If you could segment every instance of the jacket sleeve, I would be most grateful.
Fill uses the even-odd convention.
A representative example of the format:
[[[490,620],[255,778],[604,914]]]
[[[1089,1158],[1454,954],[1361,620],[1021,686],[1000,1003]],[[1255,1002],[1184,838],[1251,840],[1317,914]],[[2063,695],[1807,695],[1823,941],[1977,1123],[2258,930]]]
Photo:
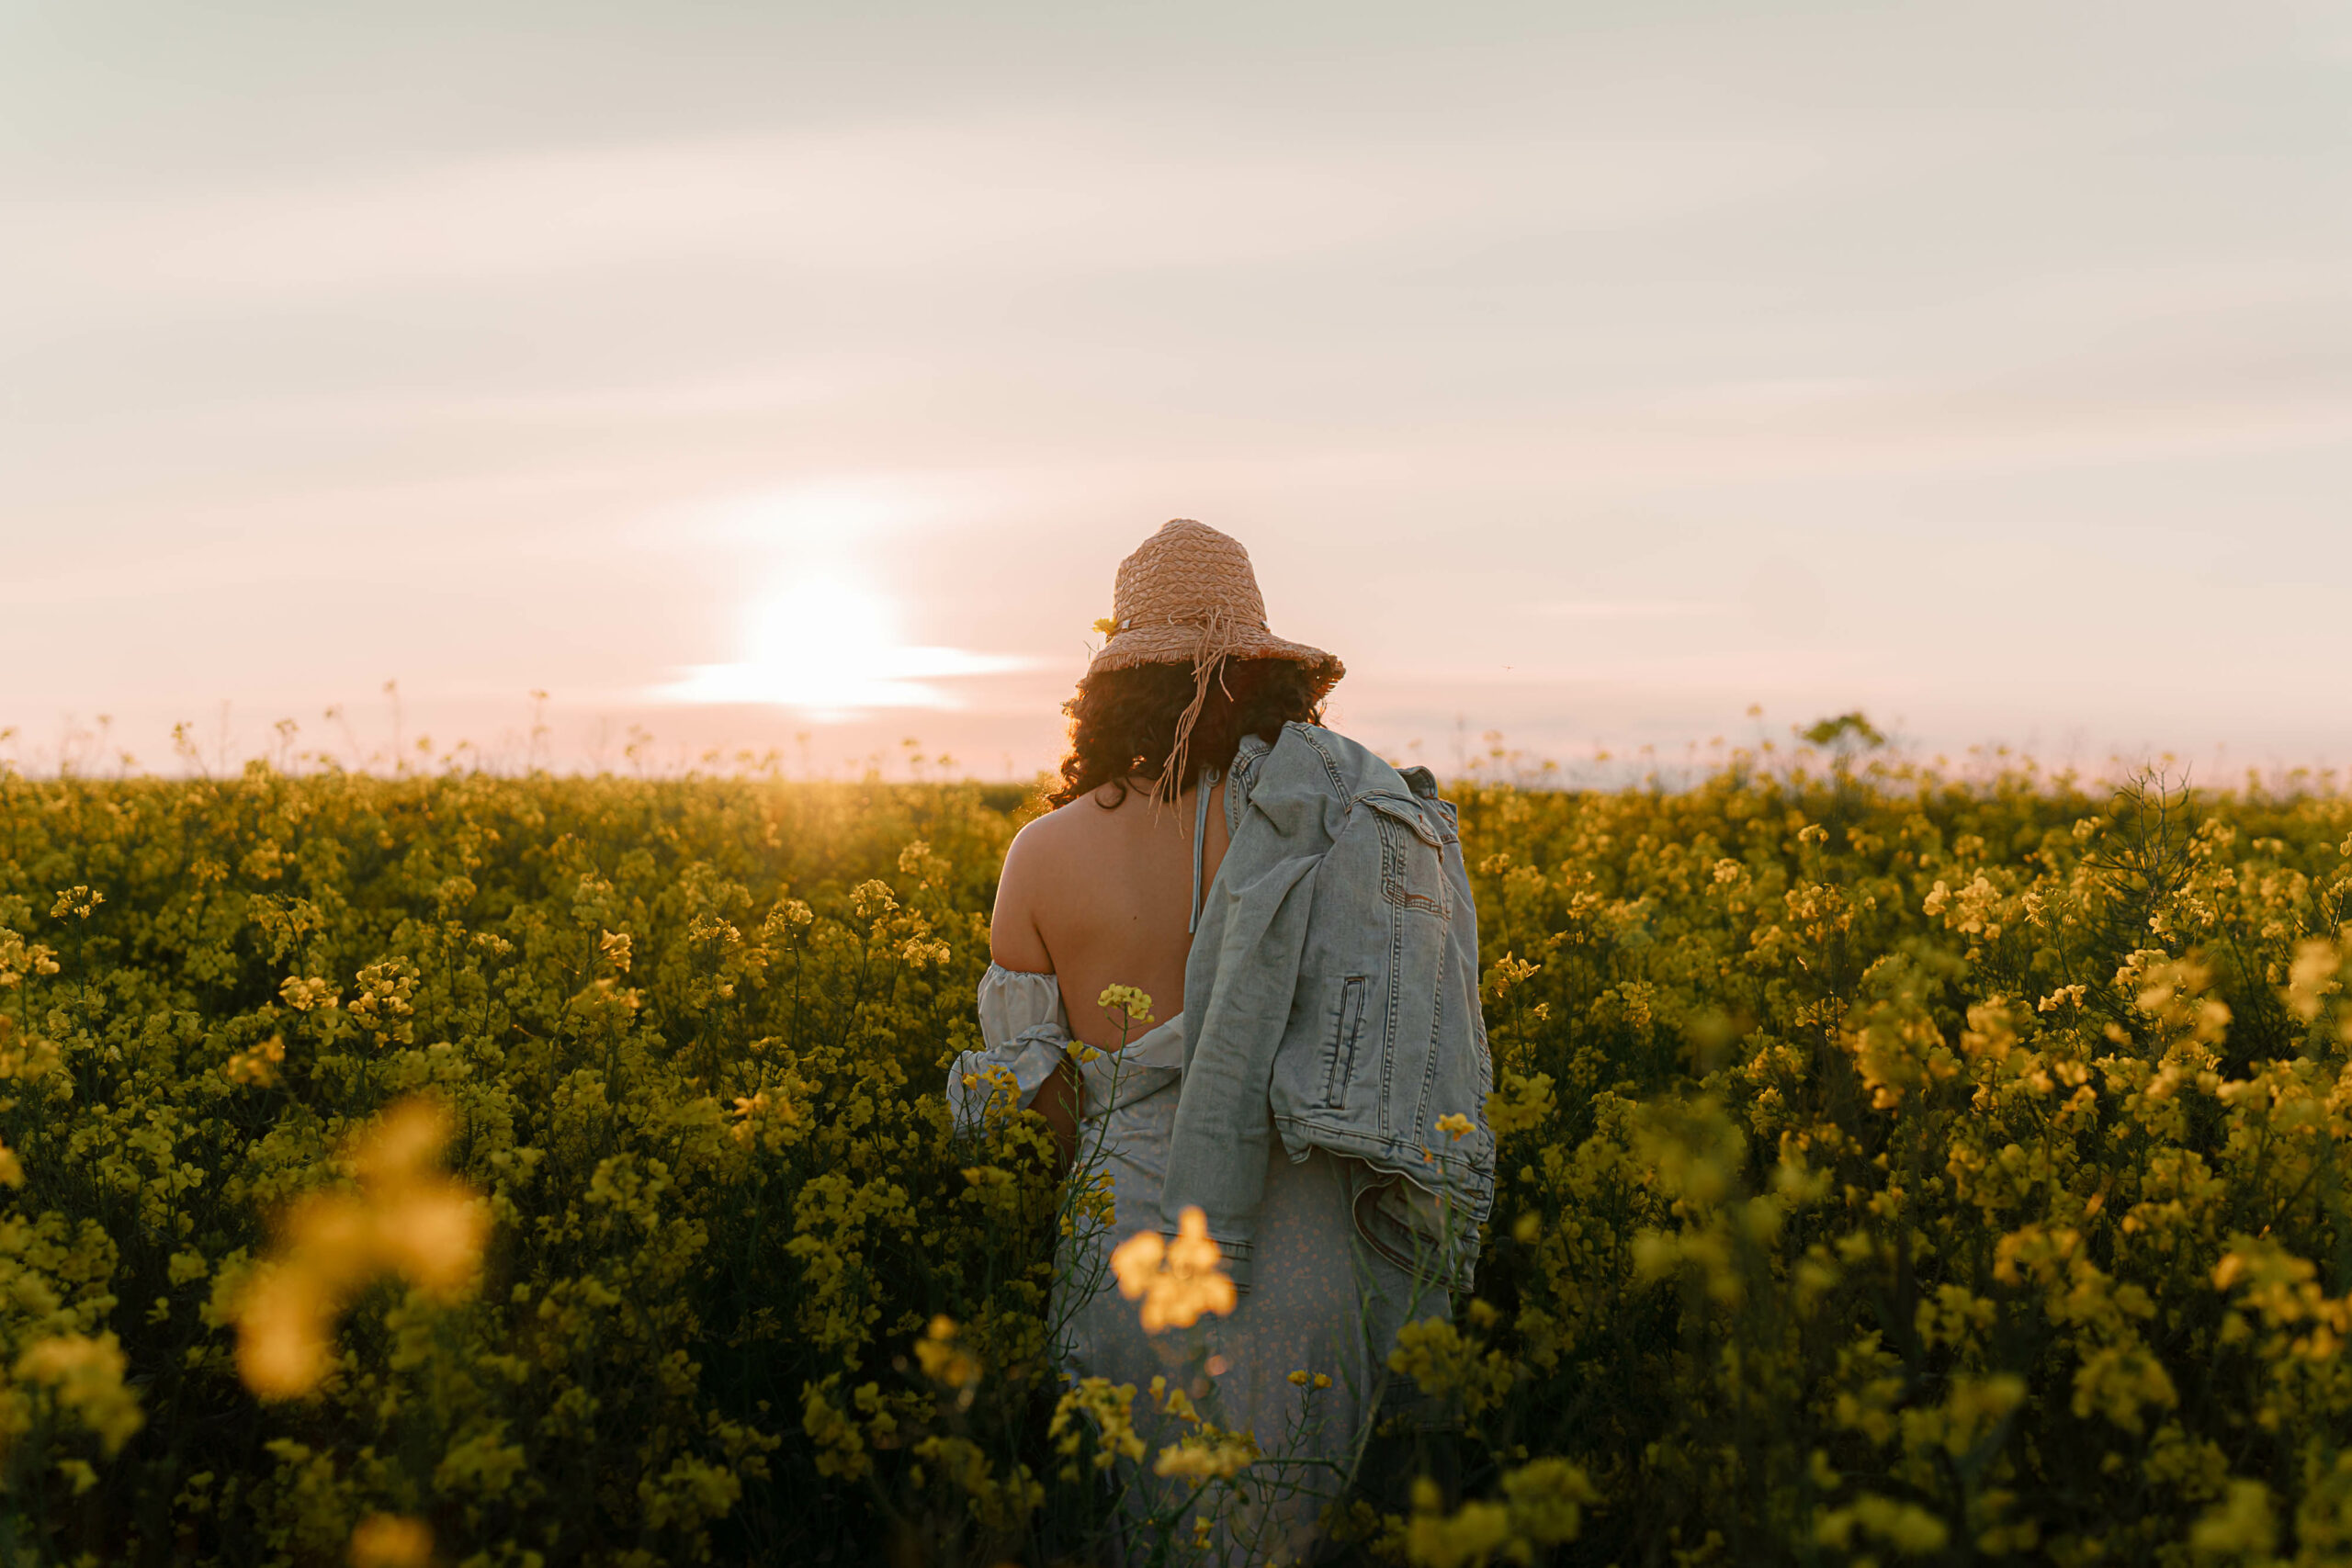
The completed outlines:
[[[1272,1125],[1268,1098],[1275,1054],[1287,1028],[1306,937],[1317,869],[1329,841],[1312,803],[1304,813],[1255,812],[1227,856],[1227,868],[1241,874],[1231,881],[1221,870],[1201,935],[1187,967],[1186,1058],[1161,1201],[1161,1228],[1173,1235],[1185,1207],[1201,1208],[1238,1288],[1248,1289],[1252,1242],[1262,1195]],[[1204,959],[1212,959],[1204,995],[1191,982]]]

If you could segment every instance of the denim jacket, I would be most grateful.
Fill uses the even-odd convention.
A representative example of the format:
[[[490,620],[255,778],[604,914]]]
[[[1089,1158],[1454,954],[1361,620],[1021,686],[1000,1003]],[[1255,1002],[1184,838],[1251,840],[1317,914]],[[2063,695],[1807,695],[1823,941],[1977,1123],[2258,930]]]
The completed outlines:
[[[1201,912],[1185,975],[1185,1061],[1162,1200],[1162,1226],[1172,1235],[1184,1208],[1199,1206],[1237,1283],[1246,1289],[1272,1133],[1296,1161],[1317,1147],[1343,1157],[1353,1185],[1356,1224],[1366,1242],[1419,1274],[1466,1289],[1494,1190],[1495,1140],[1485,1121],[1493,1074],[1479,999],[1476,919],[1452,808],[1425,768],[1399,771],[1358,744],[1323,728],[1289,723],[1273,746],[1245,737],[1227,781],[1229,846]]]

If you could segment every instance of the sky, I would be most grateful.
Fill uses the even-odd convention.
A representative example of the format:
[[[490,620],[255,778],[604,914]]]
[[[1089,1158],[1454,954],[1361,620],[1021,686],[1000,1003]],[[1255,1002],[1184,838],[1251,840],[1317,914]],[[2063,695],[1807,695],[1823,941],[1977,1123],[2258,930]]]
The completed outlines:
[[[625,767],[750,748],[821,773],[875,756],[998,777],[1049,765],[1119,558],[1169,516],[1208,521],[1250,547],[1277,633],[1343,656],[1331,722],[1390,753],[1453,766],[1488,743],[1571,761],[1748,741],[1856,707],[1924,754],[2004,743],[2075,765],[2167,750],[2226,768],[2352,761],[2352,22],[2339,3],[1254,5],[0,4],[0,725],[20,766],[175,769],[303,748]]]

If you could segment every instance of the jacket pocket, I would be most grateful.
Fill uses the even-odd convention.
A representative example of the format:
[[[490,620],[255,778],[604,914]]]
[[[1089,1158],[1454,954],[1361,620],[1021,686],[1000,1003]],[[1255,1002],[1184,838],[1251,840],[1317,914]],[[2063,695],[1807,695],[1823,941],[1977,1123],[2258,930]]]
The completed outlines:
[[[1343,978],[1334,1016],[1328,1051],[1327,1079],[1323,1101],[1326,1106],[1337,1108],[1343,1103],[1346,1086],[1352,1077],[1357,1045],[1361,1032],[1369,977],[1352,974]]]
[[[1443,840],[1429,821],[1419,801],[1376,793],[1361,797],[1361,804],[1376,814],[1381,847],[1383,893],[1387,901],[1398,908],[1446,919],[1450,912],[1442,856]]]

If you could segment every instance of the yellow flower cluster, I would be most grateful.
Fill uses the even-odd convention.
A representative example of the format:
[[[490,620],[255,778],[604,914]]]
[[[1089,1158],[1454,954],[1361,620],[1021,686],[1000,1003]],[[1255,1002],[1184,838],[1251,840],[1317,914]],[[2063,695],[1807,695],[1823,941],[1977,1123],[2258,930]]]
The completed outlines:
[[[1079,1380],[1057,1402],[1046,1434],[1059,1454],[1071,1462],[1063,1468],[1062,1478],[1071,1482],[1080,1479],[1076,1462],[1091,1429],[1093,1440],[1089,1465],[1097,1472],[1108,1472],[1118,1461],[1138,1461],[1144,1457],[1147,1447],[1134,1427],[1134,1403],[1137,1392],[1133,1384],[1112,1385],[1106,1377],[1090,1376]]]
[[[734,1142],[746,1148],[756,1146],[772,1155],[798,1141],[803,1134],[800,1111],[791,1097],[793,1090],[805,1089],[797,1078],[787,1077],[786,1083],[759,1089],[750,1096],[737,1096],[733,1104],[733,1120],[728,1133]]]
[[[1507,1472],[1501,1480],[1502,1498],[1498,1501],[1469,1500],[1448,1513],[1439,1486],[1424,1477],[1413,1486],[1411,1518],[1390,1535],[1389,1550],[1419,1568],[1484,1568],[1494,1562],[1532,1563],[1548,1548],[1574,1540],[1581,1533],[1584,1508],[1600,1499],[1582,1469],[1557,1459],[1540,1459]]]
[[[43,1391],[59,1410],[69,1412],[98,1438],[107,1455],[117,1453],[141,1427],[145,1419],[133,1392],[125,1385],[126,1359],[115,1336],[70,1334],[38,1340],[16,1358],[11,1376],[18,1391]]]

